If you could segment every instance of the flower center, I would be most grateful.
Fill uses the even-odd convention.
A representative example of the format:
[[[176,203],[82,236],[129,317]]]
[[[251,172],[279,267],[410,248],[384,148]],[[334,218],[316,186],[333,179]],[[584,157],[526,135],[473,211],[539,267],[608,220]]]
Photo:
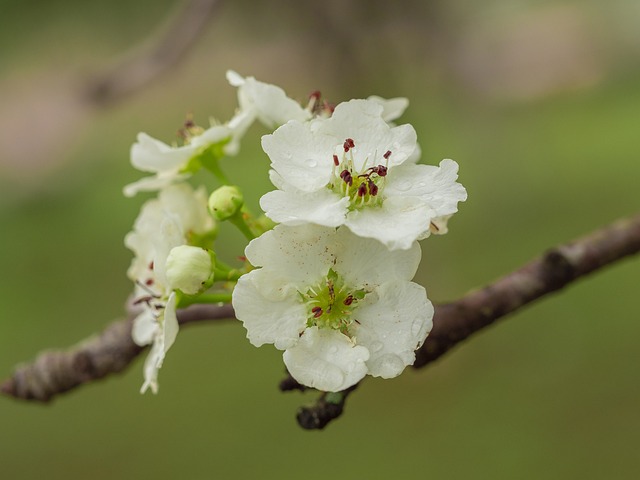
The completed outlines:
[[[343,280],[333,269],[329,269],[326,278],[314,286],[309,288],[306,293],[299,292],[303,302],[308,306],[308,314],[307,327],[316,326],[320,328],[327,328],[338,330],[342,333],[349,336],[349,328],[353,322],[352,313],[356,309],[358,302],[362,300],[368,292],[363,289],[358,290],[347,287]]]
[[[382,200],[380,193],[384,186],[388,170],[387,166],[391,151],[387,151],[383,156],[385,165],[379,164],[373,167],[365,168],[369,162],[366,158],[359,170],[356,166],[353,154],[355,143],[353,139],[347,137],[343,146],[344,151],[341,160],[337,155],[333,155],[333,172],[332,179],[328,186],[332,190],[339,194],[350,198],[350,210],[354,210],[369,206],[381,206]]]

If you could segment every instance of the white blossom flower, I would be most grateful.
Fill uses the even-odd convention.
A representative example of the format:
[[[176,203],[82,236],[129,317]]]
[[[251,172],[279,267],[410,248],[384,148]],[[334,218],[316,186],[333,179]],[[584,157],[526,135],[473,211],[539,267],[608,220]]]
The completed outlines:
[[[342,226],[337,229],[307,224],[293,227],[279,225],[248,244],[245,253],[252,265],[261,267],[241,277],[233,293],[233,305],[237,316],[247,329],[247,337],[253,345],[273,344],[283,352],[284,361],[292,376],[300,383],[324,391],[341,391],[355,384],[367,374],[384,378],[393,378],[415,361],[415,350],[421,346],[432,326],[433,308],[423,287],[411,281],[417,269],[422,254],[416,241],[406,250],[391,251],[375,240],[358,237]]]
[[[263,137],[262,144],[271,161],[271,181],[279,189],[268,193],[261,198],[260,204],[266,215],[276,222],[291,225],[310,223],[332,227],[345,225],[358,236],[378,239],[390,249],[409,249],[415,240],[429,237],[434,219],[452,215],[457,211],[457,202],[466,200],[466,191],[457,181],[458,164],[451,160],[443,160],[439,167],[416,164],[416,133],[411,125],[390,126],[385,119],[383,106],[376,100],[352,100],[338,105],[330,118],[319,118],[304,122],[293,120],[277,129],[274,133]],[[402,109],[396,108],[387,112],[387,118],[393,118]]]
[[[131,197],[142,191],[155,191],[188,178],[192,173],[189,168],[191,160],[198,156],[211,147],[217,146],[226,154],[234,154],[236,144],[231,145],[234,134],[233,130],[227,125],[215,125],[205,130],[199,127],[193,126],[184,129],[186,144],[181,146],[171,146],[142,132],[138,134],[136,143],[132,146],[130,154],[131,162],[136,169],[155,174],[127,185],[124,189],[125,196]]]
[[[174,286],[169,279],[172,275],[167,272],[167,260],[173,250],[177,247],[188,244],[196,237],[204,237],[216,227],[207,210],[207,196],[204,189],[194,190],[187,184],[180,184],[167,187],[160,192],[158,198],[147,201],[143,206],[135,222],[133,231],[125,236],[125,245],[134,252],[135,256],[127,273],[136,285],[134,293],[134,303],[144,308],[134,321],[132,336],[137,345],[143,346],[152,344],[151,350],[145,362],[143,392],[150,388],[154,393],[158,390],[157,379],[158,370],[162,365],[166,353],[175,340],[178,330],[178,323],[176,315],[176,295],[175,290],[183,285]]]

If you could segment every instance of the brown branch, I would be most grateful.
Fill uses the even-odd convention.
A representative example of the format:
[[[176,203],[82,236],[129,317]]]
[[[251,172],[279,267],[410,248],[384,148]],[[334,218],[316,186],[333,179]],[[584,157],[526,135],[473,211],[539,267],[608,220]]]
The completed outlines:
[[[193,46],[204,31],[218,3],[218,0],[189,0],[177,14],[172,17],[164,27],[162,32],[157,33],[147,41],[144,48],[136,48],[110,69],[92,79],[86,89],[86,98],[93,103],[103,105],[119,100],[129,94],[145,86],[183,59],[187,50]]]
[[[113,322],[100,334],[89,338],[67,350],[55,350],[42,352],[32,363],[17,367],[12,377],[0,384],[0,392],[19,399],[47,402],[56,396],[87,383],[124,370],[144,349],[133,342],[131,335],[132,322],[137,312],[131,312],[127,319]],[[235,317],[231,305],[218,306],[212,305],[194,305],[178,312],[178,320],[181,325],[207,320],[221,320]]]
[[[421,368],[438,358],[460,342],[499,319],[537,299],[556,291],[579,278],[640,251],[640,215],[618,222],[571,243],[557,247],[512,273],[483,288],[469,293],[456,301],[436,307],[433,329],[425,343],[418,351],[414,368]],[[143,350],[134,345],[130,337],[131,319],[112,324],[99,336],[88,340],[66,352],[44,352],[31,364],[19,367],[12,377],[0,386],[3,393],[17,398],[46,401],[77,386],[122,370]],[[322,428],[342,413],[346,399],[354,388],[338,394],[322,394],[316,404],[302,409],[298,415],[299,423],[306,428]],[[232,306],[195,305],[179,312],[179,322],[183,324],[234,317]],[[296,382],[287,379],[280,385],[283,390],[300,389]]]

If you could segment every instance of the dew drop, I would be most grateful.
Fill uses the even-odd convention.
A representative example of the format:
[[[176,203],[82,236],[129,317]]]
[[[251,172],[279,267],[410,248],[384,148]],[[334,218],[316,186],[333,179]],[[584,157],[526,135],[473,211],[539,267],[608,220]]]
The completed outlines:
[[[317,161],[314,159],[306,159],[304,162],[305,165],[310,168],[315,168],[317,165]]]
[[[380,371],[381,369],[381,376],[384,378],[390,378],[398,375],[405,367],[404,363],[401,358],[394,354],[387,354],[381,358]]]
[[[330,347],[328,351],[329,351],[330,354],[336,354],[338,350],[338,347],[334,345]]]
[[[406,181],[401,181],[403,182],[398,182],[395,186],[397,190],[402,191],[406,191],[410,190],[411,186],[411,184],[410,183]]]

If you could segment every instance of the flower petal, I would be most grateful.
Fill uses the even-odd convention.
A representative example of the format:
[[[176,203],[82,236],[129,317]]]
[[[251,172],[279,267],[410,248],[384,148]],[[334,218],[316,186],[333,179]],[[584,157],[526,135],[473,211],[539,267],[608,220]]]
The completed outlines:
[[[376,286],[386,282],[398,280],[409,281],[414,277],[421,259],[421,250],[418,243],[414,242],[408,250],[397,250],[391,251],[384,245],[377,240],[358,237],[347,228],[341,227],[337,231],[335,243],[336,259],[335,268],[345,280],[346,284],[359,287],[370,286]]]
[[[308,285],[315,283],[320,277],[324,277],[334,262],[333,250],[329,247],[334,241],[335,229],[306,224],[292,227],[280,225],[251,241],[245,250],[246,258],[255,266],[263,266],[270,272],[276,272],[293,284]]]
[[[335,138],[318,135],[312,133],[307,123],[292,121],[277,129],[273,134],[262,136],[262,145],[263,149],[270,159],[272,168],[280,175],[285,182],[304,192],[312,192],[327,185],[332,175],[333,161],[332,157],[336,144]]]
[[[181,147],[172,147],[142,132],[137,135],[137,142],[132,145],[131,152],[131,162],[134,167],[141,171],[156,172],[161,172],[171,170],[177,170],[195,154],[197,147],[192,145],[188,145]]]
[[[371,352],[367,365],[371,375],[386,378],[392,378],[400,374],[407,365],[411,365],[415,360],[415,350],[421,346],[432,327],[432,321],[434,310],[423,287],[413,282],[391,282],[382,285],[374,292],[365,297],[355,314],[358,321],[353,323],[353,334],[357,344],[365,346]]]
[[[260,200],[260,206],[268,217],[276,222],[288,225],[299,225],[305,223],[312,223],[329,227],[337,227],[343,223],[348,210],[349,198],[339,196],[335,193],[327,189],[323,189],[309,193],[289,188],[285,190],[275,190],[267,193]]]
[[[418,197],[391,197],[385,199],[379,208],[366,208],[349,212],[345,224],[348,228],[358,236],[377,239],[391,250],[405,250],[411,248],[412,244],[425,232],[429,230],[429,220],[434,216],[434,211]]]
[[[391,122],[402,116],[409,104],[409,100],[403,97],[399,97],[388,99],[373,95],[367,98],[367,100],[376,102],[383,107],[382,118],[387,122]]]
[[[283,350],[292,346],[297,342],[300,334],[305,328],[307,314],[305,306],[299,301],[297,292],[292,292],[279,298],[270,298],[264,294],[261,287],[270,281],[262,270],[255,270],[240,278],[233,292],[232,302],[237,318],[241,320],[247,330],[247,337],[254,346],[260,346],[266,343],[272,343],[277,348]]]
[[[344,390],[352,386],[362,379],[367,374],[367,368],[365,363],[369,357],[368,349],[356,345],[346,336],[335,330],[320,330],[316,327],[307,328],[295,346],[286,350],[283,355],[284,362],[291,375],[301,384],[323,391],[336,392]]]
[[[151,310],[146,308],[133,320],[132,333],[132,337],[135,343],[140,346],[145,346],[151,344],[153,341],[159,326],[158,323]]]
[[[412,153],[415,149],[417,137],[415,130],[411,125],[407,124],[391,128],[382,117],[383,107],[374,101],[362,100],[352,100],[338,104],[332,116],[318,124],[317,132],[335,138],[341,146],[346,138],[352,138],[355,143],[354,153],[355,163],[359,170],[363,171],[367,168],[380,164],[386,151],[392,151],[387,164],[392,167],[403,163]]]
[[[446,159],[441,162],[439,167],[428,165],[414,165],[406,164],[395,169],[388,177],[384,192],[387,197],[397,197],[406,196],[419,197],[430,207],[435,211],[435,218],[457,212],[457,203],[466,200],[467,194],[463,186],[456,182],[458,169],[458,164],[452,160]]]
[[[238,88],[238,99],[241,111],[252,111],[267,128],[274,128],[284,124],[290,120],[307,121],[311,115],[309,111],[302,108],[300,104],[288,97],[284,91],[279,87],[259,81],[252,77],[245,78],[233,71],[227,71],[227,78],[230,84]]]

